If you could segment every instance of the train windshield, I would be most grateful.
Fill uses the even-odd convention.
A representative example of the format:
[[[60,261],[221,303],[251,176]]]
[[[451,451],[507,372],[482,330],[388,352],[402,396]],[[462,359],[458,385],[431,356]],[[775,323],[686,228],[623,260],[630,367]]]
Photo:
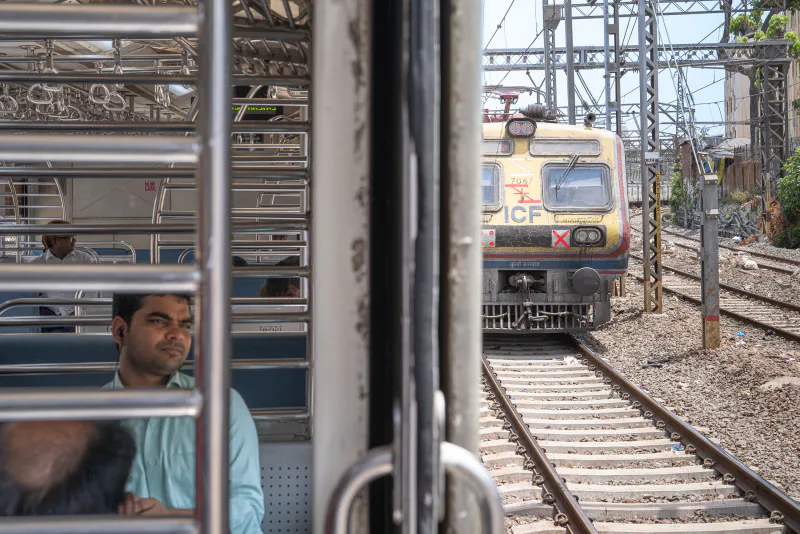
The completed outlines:
[[[607,209],[611,207],[609,176],[608,168],[601,165],[586,165],[552,164],[544,167],[546,189],[545,204],[548,209],[561,210],[578,208],[585,209]]]
[[[484,211],[495,211],[502,207],[501,190],[501,171],[499,165],[492,163],[484,163],[482,167],[482,203]]]

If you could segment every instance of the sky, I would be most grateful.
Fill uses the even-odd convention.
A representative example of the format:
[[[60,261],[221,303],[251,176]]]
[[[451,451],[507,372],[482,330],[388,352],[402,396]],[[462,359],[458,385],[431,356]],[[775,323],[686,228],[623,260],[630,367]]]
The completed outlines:
[[[483,32],[483,48],[526,48],[542,28],[542,0],[483,0],[484,19]],[[683,68],[696,104],[695,120],[700,121],[724,121],[724,71],[720,68]],[[671,44],[682,44],[702,42],[719,42],[722,32],[723,14],[691,14],[659,17],[661,41],[666,41],[668,33]],[[574,46],[603,45],[603,19],[591,20],[575,20],[573,24]],[[484,72],[484,84],[491,85],[501,82],[505,86],[532,86],[525,71]],[[622,77],[622,103],[639,103],[639,71],[630,71]],[[669,71],[665,69],[659,75],[659,98],[662,103],[674,103],[676,99],[674,80]],[[602,68],[582,71],[585,80],[600,103],[604,104],[604,96],[600,97],[604,84]],[[627,45],[638,45],[637,18],[620,18],[620,33],[628,36],[622,40]],[[567,105],[566,72],[558,71],[557,96],[559,106]],[[556,31],[556,47],[566,46],[563,20]],[[535,95],[520,95],[518,107],[537,102]],[[501,109],[503,104],[498,99],[490,98],[483,107],[491,109]],[[544,71],[531,71],[531,75],[537,86],[544,80]],[[724,125],[708,127],[708,135],[724,134]],[[539,36],[531,48],[544,48],[543,36]],[[624,119],[628,128],[637,129],[633,117]],[[507,11],[504,22],[489,43],[491,38]],[[583,94],[583,88],[576,76],[576,85]],[[602,9],[602,0],[598,0],[598,4]],[[580,105],[580,100],[576,95],[576,103]],[[585,0],[575,0],[583,5]]]

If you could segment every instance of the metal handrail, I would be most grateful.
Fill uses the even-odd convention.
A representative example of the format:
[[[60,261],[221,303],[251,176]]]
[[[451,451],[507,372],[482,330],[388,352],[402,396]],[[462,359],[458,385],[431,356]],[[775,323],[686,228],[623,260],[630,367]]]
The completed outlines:
[[[112,318],[108,316],[77,316],[32,316],[10,317],[0,317],[0,328],[7,327],[32,327],[43,326],[47,327],[62,326],[106,326],[112,324]],[[248,312],[231,314],[231,324],[264,323],[309,323],[310,315],[307,311],[299,312],[291,312],[282,311],[278,312]]]
[[[200,528],[197,522],[191,518],[161,518],[127,517],[122,518],[112,517],[84,516],[73,517],[66,521],[64,517],[53,516],[49,517],[30,517],[0,518],[0,534],[50,534],[54,533],[65,534],[107,534],[111,532],[118,534],[200,534]]]
[[[82,247],[87,248],[96,253],[95,247],[100,246],[111,246],[112,248],[119,245],[130,252],[130,256],[133,260],[132,263],[136,263],[136,249],[129,243],[123,240],[119,240],[115,241],[97,241],[87,242],[79,241],[75,243],[76,247]],[[38,250],[42,249],[41,243],[37,241],[22,241],[20,244],[20,250]]]
[[[197,269],[183,266],[143,265],[94,265],[88,266],[75,264],[54,266],[46,264],[15,265],[3,266],[0,270],[0,291],[103,291],[175,292],[182,293],[192,293],[197,291],[201,275]]]
[[[0,364],[0,375],[37,375],[63,373],[99,373],[114,372],[119,365],[115,362],[76,362],[72,363],[10,364]],[[307,369],[309,365],[307,361],[293,358],[271,359],[254,359],[232,360],[231,365],[232,369],[247,370],[301,369]],[[191,359],[183,365],[182,370],[195,370],[195,364]]]
[[[84,298],[80,296],[84,291],[78,291],[75,298],[21,298],[13,299],[0,303],[0,316],[8,310],[20,307],[37,307],[41,305],[76,305],[91,306],[96,305],[100,306],[112,304],[112,299],[108,298]],[[231,299],[232,306],[307,306],[307,299],[300,297],[283,297],[267,298],[237,297]]]
[[[493,478],[478,458],[465,449],[451,443],[443,442],[440,446],[440,458],[447,472],[455,476],[470,487],[478,501],[480,512],[482,532],[490,534],[503,534],[505,530],[503,505]],[[392,473],[393,469],[393,455],[391,446],[383,446],[370,449],[364,457],[342,476],[332,494],[326,513],[324,530],[326,534],[346,534],[349,530],[350,514],[353,503],[362,489],[371,482]]]

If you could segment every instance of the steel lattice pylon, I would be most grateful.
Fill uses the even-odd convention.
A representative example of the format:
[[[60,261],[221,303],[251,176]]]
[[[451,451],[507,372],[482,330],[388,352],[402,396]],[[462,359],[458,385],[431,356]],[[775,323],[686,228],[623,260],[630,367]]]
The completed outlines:
[[[762,88],[760,102],[761,167],[762,207],[766,218],[767,199],[773,197],[776,193],[777,180],[784,175],[783,167],[786,162],[788,151],[786,129],[788,123],[787,80],[787,63],[782,62],[766,62],[761,69],[761,82]],[[770,50],[770,56],[775,56],[781,52]]]
[[[555,31],[559,24],[561,17],[563,5],[559,4],[548,4],[548,0],[543,0],[544,28],[544,41],[545,83],[546,104],[551,113],[556,117],[558,112],[556,75],[557,71],[555,67],[557,60],[555,41]]]
[[[639,0],[638,26],[639,30],[640,86],[641,152],[642,209],[643,233],[643,267],[645,312],[661,313],[663,309],[662,287],[661,242],[660,173],[659,162],[660,158],[658,84],[657,25],[656,14],[652,0]]]
[[[604,14],[605,36],[604,40],[605,58],[605,85],[606,107],[605,113],[606,129],[615,131],[618,136],[622,136],[621,88],[620,81],[621,74],[620,55],[619,17],[619,0],[604,0]],[[612,115],[614,127],[612,130]]]

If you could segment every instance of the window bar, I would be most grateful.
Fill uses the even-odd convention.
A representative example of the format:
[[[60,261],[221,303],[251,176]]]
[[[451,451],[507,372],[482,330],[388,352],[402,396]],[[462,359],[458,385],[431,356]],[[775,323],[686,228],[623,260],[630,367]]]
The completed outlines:
[[[229,0],[203,0],[203,28],[200,46],[202,101],[198,115],[199,132],[202,142],[198,172],[198,223],[196,261],[201,273],[203,292],[200,299],[196,354],[196,377],[203,395],[204,409],[196,427],[196,519],[201,521],[203,534],[226,534],[229,529],[229,406],[231,337],[231,261],[230,257],[231,225],[231,143],[232,125],[230,104],[232,93],[230,81],[232,73],[232,12]]]

